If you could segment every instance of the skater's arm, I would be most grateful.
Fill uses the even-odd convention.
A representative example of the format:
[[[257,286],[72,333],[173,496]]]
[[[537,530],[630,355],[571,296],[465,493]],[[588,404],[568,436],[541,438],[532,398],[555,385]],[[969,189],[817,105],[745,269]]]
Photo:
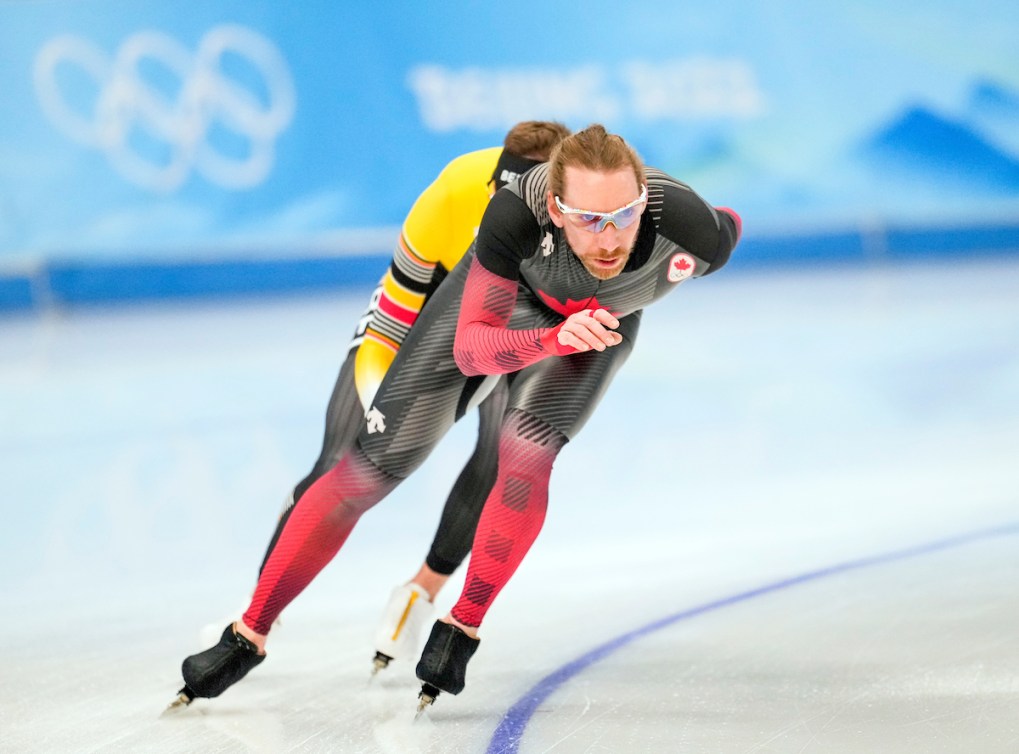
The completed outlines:
[[[618,320],[604,309],[577,311],[556,327],[515,330],[507,328],[517,297],[517,283],[487,270],[478,259],[472,259],[460,311],[454,349],[454,357],[460,370],[468,376],[511,373],[552,355],[563,356],[594,349],[599,351],[622,342],[622,336],[612,331],[619,325]]]
[[[462,155],[446,165],[439,175],[418,197],[404,221],[390,264],[355,334],[360,342],[355,361],[355,384],[363,405],[368,406],[430,295],[471,245],[489,199],[488,181],[502,149],[491,148]]]
[[[716,271],[726,264],[741,235],[742,223],[740,216],[733,210],[725,207],[713,207],[684,184],[666,183],[663,187],[663,205],[657,230],[661,235],[677,244],[707,263],[707,267],[700,268],[697,276],[709,274]]]
[[[515,330],[508,327],[517,298],[521,263],[538,251],[542,237],[542,231],[534,214],[522,199],[508,190],[497,192],[484,214],[476,243],[476,258],[472,259],[461,305],[454,348],[454,357],[460,370],[468,376],[506,374],[519,370],[550,356],[564,356],[593,349],[600,350],[618,344],[623,338],[612,331],[619,322],[606,310],[586,310],[574,313],[556,327]]]
[[[399,348],[428,298],[448,271],[452,269],[470,246],[489,199],[486,180],[501,149],[491,148],[458,157],[447,165],[438,176],[418,197],[404,221],[389,269],[384,277],[374,326],[394,350]]]

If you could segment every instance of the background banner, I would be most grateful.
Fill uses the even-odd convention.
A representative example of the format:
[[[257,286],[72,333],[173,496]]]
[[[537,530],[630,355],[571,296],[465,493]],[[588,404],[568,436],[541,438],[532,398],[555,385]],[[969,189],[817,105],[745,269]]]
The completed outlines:
[[[0,266],[47,260],[162,260],[356,253],[385,251],[410,203],[447,160],[464,151],[498,144],[508,126],[519,119],[557,119],[576,129],[598,120],[627,137],[648,161],[693,184],[710,201],[735,207],[743,215],[748,238],[805,231],[854,232],[893,225],[917,227],[1010,226],[1019,217],[1019,4],[986,0],[977,8],[944,1],[771,3],[587,2],[582,6],[522,0],[511,5],[472,2],[344,4],[321,0],[293,4],[224,0],[192,5],[157,1],[77,0],[64,2],[11,2],[0,4]]]

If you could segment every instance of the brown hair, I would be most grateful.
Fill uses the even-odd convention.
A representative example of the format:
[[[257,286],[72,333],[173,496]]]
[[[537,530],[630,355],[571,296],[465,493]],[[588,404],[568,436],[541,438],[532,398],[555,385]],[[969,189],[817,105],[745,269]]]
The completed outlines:
[[[561,123],[553,121],[522,121],[513,126],[506,136],[503,145],[506,151],[516,156],[543,162],[547,161],[553,148],[560,142],[571,134],[571,130]]]
[[[549,187],[553,194],[561,196],[565,186],[565,171],[568,166],[579,167],[601,172],[610,172],[628,168],[632,169],[639,185],[646,183],[643,162],[635,150],[631,147],[618,135],[608,133],[602,124],[592,124],[586,128],[564,139],[554,148],[550,157],[549,176]]]

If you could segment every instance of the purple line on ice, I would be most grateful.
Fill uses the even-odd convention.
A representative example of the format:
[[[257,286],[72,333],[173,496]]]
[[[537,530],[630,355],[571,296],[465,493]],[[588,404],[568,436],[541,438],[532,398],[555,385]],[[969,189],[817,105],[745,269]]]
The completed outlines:
[[[516,754],[528,724],[539,705],[561,686],[584,670],[638,639],[674,624],[712,611],[801,584],[853,570],[889,563],[960,546],[979,540],[1019,534],[1019,522],[989,528],[886,553],[837,564],[775,582],[673,614],[621,635],[597,647],[544,677],[521,697],[506,713],[495,730],[487,750],[487,754]]]

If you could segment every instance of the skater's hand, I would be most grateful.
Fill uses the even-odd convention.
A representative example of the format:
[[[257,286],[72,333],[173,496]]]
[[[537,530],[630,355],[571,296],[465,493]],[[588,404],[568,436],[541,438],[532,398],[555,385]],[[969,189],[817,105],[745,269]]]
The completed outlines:
[[[571,347],[579,351],[587,351],[593,348],[598,351],[603,351],[608,347],[622,343],[622,336],[614,331],[619,325],[619,321],[605,309],[586,309],[570,315],[557,332],[557,339],[560,345]]]

